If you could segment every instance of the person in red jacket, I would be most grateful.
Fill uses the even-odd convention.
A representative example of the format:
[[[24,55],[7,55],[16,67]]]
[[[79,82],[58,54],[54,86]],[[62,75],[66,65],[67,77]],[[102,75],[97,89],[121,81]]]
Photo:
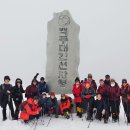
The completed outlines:
[[[20,112],[20,119],[24,121],[26,123],[31,120],[35,118],[37,118],[38,120],[40,113],[41,109],[38,104],[39,100],[38,97],[34,97],[34,99],[32,98],[27,99],[27,101],[25,101],[19,106]]]
[[[106,116],[109,117],[110,113],[110,109],[109,96],[109,90],[110,86],[109,86],[106,84],[105,84],[103,79],[100,79],[99,82],[100,84],[97,90],[97,93],[100,94],[101,94],[103,100],[105,103],[106,109],[105,113],[106,111]],[[108,118],[106,118],[106,123],[108,120]]]
[[[119,113],[120,99],[120,90],[119,86],[115,80],[113,79],[111,79],[111,85],[109,91],[110,95],[109,96],[110,104],[111,110],[110,108],[112,116],[112,121],[114,122],[119,121]]]
[[[25,91],[25,96],[27,99],[31,98],[35,98],[33,97],[38,96],[38,91],[37,84],[37,80],[35,79],[33,79],[31,85],[28,86]]]
[[[70,118],[71,104],[70,98],[66,95],[65,94],[61,94],[60,108],[61,115],[65,115],[63,116],[68,119]]]
[[[81,104],[82,106],[81,102],[82,102],[81,94],[83,86],[82,85],[80,82],[79,78],[77,77],[75,80],[75,84],[73,86],[72,92],[74,96],[74,101],[76,105],[76,109],[77,115],[78,116],[81,118],[82,116],[82,109]]]
[[[122,98],[122,102],[124,109],[124,111],[126,115],[127,119],[127,123],[130,123],[130,86],[127,82],[127,79],[122,79],[121,93]]]

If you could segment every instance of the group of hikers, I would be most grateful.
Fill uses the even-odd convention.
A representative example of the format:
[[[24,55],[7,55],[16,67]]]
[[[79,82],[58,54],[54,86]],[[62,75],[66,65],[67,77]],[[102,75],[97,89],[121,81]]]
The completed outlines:
[[[40,117],[44,117],[45,115],[50,116],[54,115],[56,119],[57,118],[61,115],[68,119],[70,118],[73,112],[73,108],[76,108],[76,115],[80,118],[86,117],[86,120],[92,121],[94,119],[101,121],[103,118],[104,122],[104,123],[108,123],[109,118],[112,117],[112,122],[116,122],[119,121],[120,108],[120,104],[121,100],[123,105],[124,111],[127,121],[127,123],[130,123],[130,86],[127,82],[127,79],[122,79],[122,84],[120,87],[117,82],[108,75],[105,76],[105,79],[100,79],[99,82],[100,85],[97,87],[95,80],[93,80],[92,74],[88,74],[88,77],[83,80],[81,80],[77,77],[75,78],[75,82],[72,87],[72,93],[74,97],[74,103],[72,98],[66,94],[62,92],[60,101],[58,101],[56,97],[55,92],[50,92],[49,89],[48,85],[45,81],[44,77],[40,77],[40,81],[37,80],[38,72],[34,77],[30,85],[24,90],[23,86],[22,85],[22,80],[18,77],[15,82],[15,86],[10,85],[10,79],[9,75],[4,77],[4,82],[0,87],[0,105],[2,108],[3,120],[4,122],[7,118],[6,109],[8,104],[11,113],[12,119],[12,120],[16,120],[20,119],[27,123],[32,120],[35,119],[39,119]],[[25,92],[25,98],[22,97]],[[13,103],[15,106],[15,111],[14,108]]]

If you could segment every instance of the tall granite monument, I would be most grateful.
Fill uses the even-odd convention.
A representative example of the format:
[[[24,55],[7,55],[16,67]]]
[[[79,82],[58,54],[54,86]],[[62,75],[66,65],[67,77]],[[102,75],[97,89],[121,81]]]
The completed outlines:
[[[53,19],[49,21],[47,27],[48,31],[47,42],[47,55],[46,74],[46,79],[50,89],[50,91],[53,91],[57,93],[57,94],[64,93],[72,93],[72,88],[74,81],[77,76],[79,76],[78,71],[79,62],[80,60],[79,55],[80,45],[79,38],[79,34],[80,28],[78,24],[76,24],[74,20],[73,20],[69,11],[65,10],[65,11],[57,13],[55,13]]]

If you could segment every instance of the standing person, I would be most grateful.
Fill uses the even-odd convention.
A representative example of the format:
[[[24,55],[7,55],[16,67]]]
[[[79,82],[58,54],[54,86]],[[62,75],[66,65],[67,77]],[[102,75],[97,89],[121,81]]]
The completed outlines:
[[[88,80],[89,80],[91,84],[91,88],[94,88],[95,92],[97,89],[97,85],[95,81],[96,80],[93,80],[92,74],[88,74]]]
[[[34,78],[37,82],[38,89],[38,93],[39,97],[41,96],[44,91],[47,95],[49,92],[49,88],[47,83],[46,82],[44,77],[41,77],[40,79],[40,83],[37,79],[37,78],[39,74],[38,72],[34,77]]]
[[[106,74],[108,75],[105,75],[105,79],[104,84],[110,86],[111,86],[111,80],[110,75]]]
[[[110,99],[109,97],[111,110],[112,118],[113,122],[116,122],[118,120],[119,122],[119,114],[120,110],[119,112],[120,100],[120,90],[119,86],[115,80],[113,79],[111,79],[110,94]]]
[[[25,96],[27,99],[31,98],[35,98],[33,97],[38,96],[38,91],[37,84],[37,80],[35,79],[33,79],[31,85],[28,86],[25,91]]]
[[[3,108],[2,112],[3,116],[3,120],[4,122],[7,118],[6,111],[7,105],[7,103],[11,112],[12,119],[14,120],[15,118],[13,105],[12,100],[12,85],[10,83],[10,77],[9,76],[5,76],[4,78],[4,82],[0,87],[1,98],[2,102],[1,103],[1,107]]]
[[[100,84],[97,90],[97,93],[101,94],[103,100],[104,100],[106,107],[106,111],[105,112],[107,117],[109,117],[110,116],[110,107],[109,94],[109,88],[111,87],[105,84],[103,79],[101,79],[100,78],[99,83]],[[108,118],[105,119],[107,123],[108,119]],[[109,115],[109,116],[108,116],[108,115]]]
[[[25,89],[24,91],[22,84],[22,80],[19,78],[17,78],[15,82],[15,86],[13,87],[13,91],[12,96],[14,101],[15,107],[15,118],[18,119],[19,111],[19,106],[22,102],[23,98],[23,93],[25,93]]]
[[[91,84],[89,80],[87,80],[85,84],[85,88],[83,90],[81,95],[84,101],[83,102],[83,107],[85,114],[87,111],[87,120],[92,120],[93,110],[94,100],[95,92],[94,88],[91,87]]]
[[[39,96],[44,92],[49,93],[49,89],[48,85],[45,81],[44,77],[41,77],[40,80],[40,82],[38,82],[38,92]]]
[[[58,106],[59,108],[57,98],[56,99],[55,94],[56,93],[52,92],[51,91],[49,99],[50,101],[50,112],[51,114],[55,114],[55,118],[58,118],[59,110]]]
[[[122,102],[124,109],[125,114],[127,118],[127,122],[130,123],[130,86],[127,82],[127,79],[122,79],[121,93],[122,98]]]
[[[74,96],[74,101],[76,105],[76,108],[77,116],[79,116],[81,119],[82,115],[82,100],[81,95],[83,87],[81,83],[80,84],[80,79],[77,77],[75,80],[75,84],[73,86],[72,92]]]

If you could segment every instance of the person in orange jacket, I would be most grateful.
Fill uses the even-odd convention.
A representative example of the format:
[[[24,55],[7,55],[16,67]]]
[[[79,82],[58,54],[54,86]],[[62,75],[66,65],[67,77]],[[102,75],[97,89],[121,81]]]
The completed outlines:
[[[79,78],[77,77],[75,80],[75,82],[73,86],[72,92],[74,96],[74,101],[76,105],[76,108],[77,116],[81,118],[82,116],[82,100],[81,95],[83,87],[83,86],[80,82]]]
[[[70,97],[66,96],[68,95],[62,94],[61,95],[60,109],[61,115],[62,115],[66,116],[64,117],[68,119],[70,118],[71,104]]]
[[[38,104],[39,100],[38,97],[34,97],[34,99],[32,98],[27,99],[27,101],[25,101],[19,106],[20,112],[21,110],[20,115],[20,119],[24,121],[26,123],[31,120],[35,118],[39,119],[37,118],[39,118],[41,109]]]

